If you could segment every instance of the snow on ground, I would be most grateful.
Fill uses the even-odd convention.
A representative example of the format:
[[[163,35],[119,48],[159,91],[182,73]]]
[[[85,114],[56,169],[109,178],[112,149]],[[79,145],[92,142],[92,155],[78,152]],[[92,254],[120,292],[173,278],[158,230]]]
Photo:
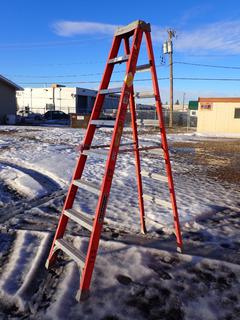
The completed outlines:
[[[229,182],[221,183],[203,174],[204,162],[198,166],[186,160],[185,154],[194,156],[197,151],[191,147],[176,148],[172,147],[173,143],[196,143],[211,140],[209,136],[201,136],[194,134],[172,134],[168,136],[177,198],[185,245],[185,255],[174,254],[175,240],[171,233],[173,219],[170,212],[158,205],[145,204],[148,234],[145,238],[139,234],[139,214],[133,153],[124,153],[119,155],[106,216],[103,238],[93,278],[91,299],[82,304],[77,304],[74,298],[77,292],[79,280],[79,272],[75,264],[64,257],[53,271],[46,271],[44,265],[49,249],[51,236],[55,230],[58,219],[77,158],[76,148],[83,138],[85,130],[51,127],[0,127],[0,223],[0,318],[59,319],[190,319],[239,319],[240,311],[238,294],[240,287],[240,265],[239,253],[240,247],[239,226],[239,187]],[[104,160],[89,156],[83,178],[99,184],[104,171]],[[142,152],[142,166],[146,171],[165,174],[164,163],[160,153]],[[143,192],[168,201],[169,193],[166,184],[143,177]],[[90,214],[94,214],[97,201],[96,196],[80,189],[74,206]],[[87,243],[88,234],[77,225],[70,222],[69,237],[78,248]],[[93,144],[110,144],[111,129],[98,131]],[[159,142],[159,134],[141,134],[140,144],[144,146]],[[131,142],[131,136],[128,128],[122,142]]]
[[[8,135],[6,140],[9,144],[9,148],[0,153],[0,162],[3,160],[33,169],[42,173],[53,179],[62,187],[67,187],[72,175],[77,156],[76,147],[83,137],[85,131],[65,128],[51,128],[31,129],[22,127],[17,129],[18,135]],[[194,220],[196,216],[215,211],[214,206],[237,205],[239,195],[234,186],[229,186],[229,190],[211,181],[206,181],[205,177],[198,177],[196,193],[196,182],[195,177],[185,177],[180,174],[189,169],[173,161],[173,169],[180,216],[182,221]],[[126,227],[134,229],[138,228],[138,205],[133,153],[120,155],[116,170],[108,208],[107,221]],[[83,175],[85,179],[99,184],[104,171],[105,160],[90,156]],[[154,230],[155,225],[172,225],[172,218],[168,211],[163,208],[159,211],[159,206],[146,208],[150,230]],[[144,192],[161,198],[165,200],[169,200],[169,193],[167,185],[144,177]],[[142,158],[144,170],[165,174],[164,162],[160,155],[154,154],[149,157],[145,152]],[[89,194],[80,191],[81,204],[82,208],[90,213],[94,213],[97,199],[94,195]],[[200,137],[191,134],[183,135],[169,135],[169,141],[196,141]],[[95,144],[105,144],[110,142],[110,129],[98,133]],[[149,145],[152,141],[159,142],[158,134],[145,136],[140,141],[142,145]],[[16,187],[21,194],[29,183],[24,183],[23,177],[16,182]],[[42,194],[36,185],[31,190],[38,194]],[[131,207],[131,216],[126,209],[126,205]],[[124,141],[128,142],[132,140],[129,135]],[[13,133],[13,127],[9,132]],[[218,193],[215,192],[217,186]]]
[[[191,255],[181,255],[167,251],[113,241],[101,241],[101,245],[92,282],[92,293],[88,300],[80,304],[74,299],[78,289],[79,277],[79,272],[74,262],[67,260],[61,261],[58,267],[50,275],[41,264],[49,244],[48,234],[44,233],[18,231],[13,242],[13,254],[10,260],[5,263],[5,271],[0,283],[0,293],[1,303],[4,307],[2,311],[6,312],[15,306],[14,319],[24,317],[31,319],[138,319],[192,319],[196,320],[237,319],[240,311],[238,302],[239,290],[240,266],[235,264]],[[87,238],[71,237],[76,247],[82,247]],[[237,316],[231,319],[232,314]]]

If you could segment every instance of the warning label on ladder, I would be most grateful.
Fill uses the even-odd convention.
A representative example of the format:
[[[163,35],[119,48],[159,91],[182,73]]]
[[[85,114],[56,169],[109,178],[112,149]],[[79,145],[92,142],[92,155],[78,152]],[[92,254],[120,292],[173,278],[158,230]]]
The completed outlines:
[[[132,72],[129,72],[126,76],[124,82],[125,80],[125,82],[127,86],[127,87],[131,87],[133,83],[133,76]]]

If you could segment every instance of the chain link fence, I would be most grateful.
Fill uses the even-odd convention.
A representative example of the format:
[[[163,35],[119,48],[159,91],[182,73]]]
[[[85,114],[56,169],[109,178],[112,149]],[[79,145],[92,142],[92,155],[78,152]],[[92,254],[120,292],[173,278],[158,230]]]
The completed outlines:
[[[192,115],[189,110],[185,111],[173,111],[173,128],[180,129],[184,132],[196,130],[197,124],[197,115]],[[139,110],[136,110],[137,116],[137,123],[139,127],[146,127],[153,128],[159,126],[158,121],[156,110],[143,109]],[[164,121],[165,127],[169,127],[169,122],[170,110],[163,110]],[[108,110],[108,113],[104,112],[103,116],[107,118],[111,116],[114,120],[116,116],[116,110]],[[131,126],[131,115],[129,111],[128,111],[126,116],[125,123],[126,126]]]
[[[174,111],[173,114],[173,127],[176,128],[182,128],[182,129],[187,131],[196,129],[197,125],[197,118],[196,116],[192,116],[189,111]],[[139,126],[147,127],[157,127],[158,125],[158,119],[157,114],[155,110],[137,110],[137,122]],[[163,113],[165,127],[169,127],[170,110],[164,110]]]

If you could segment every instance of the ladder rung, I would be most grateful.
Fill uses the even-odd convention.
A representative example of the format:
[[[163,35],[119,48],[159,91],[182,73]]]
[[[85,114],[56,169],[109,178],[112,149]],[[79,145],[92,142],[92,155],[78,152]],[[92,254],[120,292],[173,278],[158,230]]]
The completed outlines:
[[[140,65],[136,67],[136,72],[142,72],[149,71],[151,67],[151,64],[142,64],[144,65]]]
[[[121,93],[122,89],[122,87],[119,87],[117,88],[103,89],[98,92],[101,94],[106,94],[117,93]]]
[[[160,205],[166,208],[170,208],[171,210],[172,206],[171,202],[170,202],[163,200],[160,199],[153,196],[147,195],[143,195],[144,200],[150,201]]]
[[[168,182],[168,178],[165,176],[158,174],[154,173],[150,173],[146,171],[142,170],[141,173],[142,176],[147,177],[160,181],[164,182]]]
[[[108,144],[104,144],[102,145],[95,145],[91,146],[91,149],[105,148],[109,148],[112,146]],[[135,145],[135,143],[133,142],[129,142],[125,143],[122,143],[121,142],[120,147],[130,145]]]
[[[85,228],[90,231],[92,231],[93,227],[93,220],[90,216],[83,212],[80,212],[74,209],[68,209],[64,211],[64,215],[65,215],[70,218],[70,219],[74,221]]]
[[[60,249],[70,257],[77,263],[79,264],[81,268],[84,268],[85,264],[85,260],[86,258],[84,254],[74,247],[67,241],[66,240],[61,238],[62,239],[57,239],[55,242],[55,246]]]
[[[91,192],[97,195],[99,195],[100,189],[100,187],[93,183],[86,181],[82,180],[78,179],[80,180],[75,180],[74,179],[73,184],[81,188]]]
[[[108,150],[103,150],[95,149],[91,150],[92,149],[88,150],[84,150],[82,153],[85,155],[91,155],[101,158],[106,159],[108,155]]]
[[[115,120],[92,120],[91,123],[93,125],[104,127],[114,127],[115,123]]]
[[[145,98],[155,98],[155,94],[152,92],[136,92],[134,96],[136,96],[134,97],[140,99]]]
[[[148,152],[155,151],[156,154],[162,154],[163,152],[162,147],[161,145],[157,145],[155,146],[137,147],[139,148],[134,147],[130,149],[129,148],[127,149],[119,149],[119,153],[132,152],[137,151],[135,150],[142,151],[146,151]]]
[[[128,61],[129,55],[123,55],[125,56],[121,56],[111,59],[110,58],[108,63],[111,64],[115,64],[124,62]]]

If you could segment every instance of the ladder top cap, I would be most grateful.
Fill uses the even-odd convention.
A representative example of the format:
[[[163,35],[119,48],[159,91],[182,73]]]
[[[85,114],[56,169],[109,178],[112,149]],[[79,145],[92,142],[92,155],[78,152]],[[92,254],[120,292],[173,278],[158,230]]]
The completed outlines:
[[[150,32],[151,30],[151,28],[150,23],[147,23],[141,20],[137,20],[131,23],[126,26],[122,27],[120,27],[116,30],[115,35],[116,36],[132,32],[138,27],[145,31]]]

